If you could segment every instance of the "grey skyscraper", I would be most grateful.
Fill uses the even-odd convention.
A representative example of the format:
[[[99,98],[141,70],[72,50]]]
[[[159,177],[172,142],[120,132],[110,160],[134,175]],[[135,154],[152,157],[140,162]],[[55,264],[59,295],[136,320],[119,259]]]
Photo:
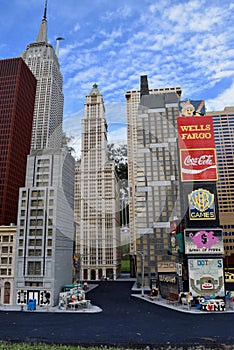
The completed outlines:
[[[38,35],[35,42],[29,44],[26,49],[22,54],[22,57],[30,69],[37,79],[37,86],[34,113],[32,133],[31,149],[58,148],[62,147],[62,130],[63,108],[64,97],[62,91],[63,79],[60,71],[60,67],[57,56],[52,45],[48,42],[47,35],[47,22],[46,13],[47,9],[45,5],[44,14]]]
[[[28,157],[25,187],[20,188],[17,226],[15,276],[15,302],[19,304],[22,300],[35,299],[37,304],[43,305],[48,303],[54,306],[58,301],[58,296],[64,284],[72,282],[72,274],[74,231],[73,201],[74,195],[74,159],[66,150],[61,148],[62,144],[62,127],[63,105],[62,78],[59,67],[58,59],[52,46],[47,40],[46,5],[44,15],[36,42],[28,45],[26,50],[23,54],[24,59],[37,78],[37,88],[32,135],[31,152]]]
[[[141,91],[126,91],[128,134],[128,149],[129,167],[128,171],[129,193],[129,217],[130,239],[130,253],[136,258],[136,270],[139,279],[146,284],[150,284],[150,280],[158,277],[158,272],[167,272],[176,273],[175,257],[168,255],[170,247],[169,235],[171,223],[180,218],[179,187],[179,168],[177,142],[176,120],[179,114],[179,101],[181,93],[181,87],[149,90],[146,77],[144,75],[141,79]],[[136,272],[133,266],[132,273]]]

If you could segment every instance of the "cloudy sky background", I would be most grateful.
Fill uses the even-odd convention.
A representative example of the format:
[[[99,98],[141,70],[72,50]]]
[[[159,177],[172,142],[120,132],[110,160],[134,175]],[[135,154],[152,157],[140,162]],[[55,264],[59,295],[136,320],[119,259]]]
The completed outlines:
[[[73,144],[75,148],[80,141],[80,128],[86,94],[90,92],[93,83],[97,83],[105,101],[107,119],[109,126],[109,141],[126,142],[125,91],[139,88],[140,75],[148,75],[149,88],[159,88],[181,86],[183,93],[182,99],[206,99],[206,110],[223,110],[225,106],[234,105],[234,2],[226,0],[190,0],[186,1],[170,0],[65,0],[48,0],[48,8],[47,12],[49,41],[56,47],[56,37],[62,37],[66,40],[61,42],[59,59],[64,80],[64,129],[69,135],[74,137]],[[18,57],[28,44],[35,41],[44,11],[44,0],[1,0],[0,59]]]

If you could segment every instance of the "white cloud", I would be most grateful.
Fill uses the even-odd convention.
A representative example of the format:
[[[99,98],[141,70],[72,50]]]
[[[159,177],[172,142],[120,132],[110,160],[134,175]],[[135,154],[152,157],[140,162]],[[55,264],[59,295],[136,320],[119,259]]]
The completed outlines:
[[[232,82],[232,85],[213,99],[210,99],[206,100],[206,109],[209,111],[221,111],[223,110],[225,106],[234,106],[234,79]]]
[[[76,24],[75,24],[74,28],[74,32],[76,32],[80,30],[81,28],[80,24],[78,23]]]
[[[140,74],[148,74],[149,88],[181,86],[183,93],[182,98],[205,99],[207,110],[223,110],[225,106],[234,105],[234,23],[232,18],[234,3],[229,0],[216,1],[204,0],[129,0],[96,0],[91,2],[87,0],[78,1],[74,0],[56,0],[56,2],[48,2],[48,35],[54,47],[57,35],[65,38],[60,47],[59,59],[64,80],[63,90],[65,99],[64,116],[64,129],[68,135],[74,137],[71,145],[79,155],[81,138],[81,121],[84,111],[85,95],[91,91],[93,83],[97,83],[104,99],[106,110],[106,116],[109,127],[108,140],[119,142],[126,139],[126,117],[125,94],[126,90],[139,89]],[[29,43],[36,39],[43,13],[44,1],[31,0],[28,7],[28,0],[15,1],[13,7],[9,0],[1,0],[2,10],[1,16],[2,20],[0,36],[1,58],[18,57]],[[17,36],[14,32],[17,23]]]
[[[127,144],[127,128],[125,127],[121,127],[114,131],[109,132],[108,135],[108,142],[111,143],[123,144]]]
[[[184,98],[205,99],[216,109],[216,100],[218,108],[224,108],[226,104],[234,104],[232,99],[234,55],[234,25],[232,15],[234,4],[228,0],[217,1],[203,0],[158,0],[120,0],[116,1],[104,0],[94,0],[91,7],[89,0],[84,0],[80,3],[76,0],[57,1],[48,3],[48,34],[55,46],[55,38],[62,35],[65,39],[60,46],[59,59],[64,80],[64,88],[65,106],[64,111],[66,128],[78,131],[79,118],[73,123],[73,117],[77,111],[82,110],[85,100],[85,96],[91,89],[94,82],[98,84],[106,105],[111,104],[125,104],[125,91],[133,89],[139,89],[140,74],[147,74],[150,88],[171,86],[181,86]],[[28,0],[16,1],[12,7],[9,0],[1,0],[3,10],[0,37],[2,58],[13,57],[21,54],[28,44],[36,38],[43,13],[44,3],[37,0],[32,0],[27,7]],[[118,112],[109,117],[111,122],[119,119]],[[15,26],[17,22],[17,37],[15,33]],[[125,115],[125,110],[121,115],[122,121]],[[218,83],[219,89],[215,91]]]
[[[106,23],[106,21],[110,22],[114,20],[114,19],[125,18],[129,17],[132,13],[133,9],[125,4],[125,5],[118,8],[114,11],[107,11],[101,16],[101,20],[105,23]]]

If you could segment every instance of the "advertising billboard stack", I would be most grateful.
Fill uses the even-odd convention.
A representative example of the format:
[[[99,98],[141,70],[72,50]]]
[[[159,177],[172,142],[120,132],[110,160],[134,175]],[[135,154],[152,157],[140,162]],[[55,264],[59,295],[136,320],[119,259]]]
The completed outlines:
[[[181,102],[181,107],[188,107],[182,110],[182,116],[177,118],[178,134],[178,144],[180,155],[181,191],[181,202],[184,207],[185,216],[183,221],[184,231],[184,241],[185,251],[188,261],[189,289],[193,296],[225,296],[224,283],[223,260],[222,258],[223,248],[223,238],[222,231],[219,227],[218,200],[217,199],[216,182],[218,179],[214,132],[212,116],[197,115],[195,106],[204,106],[204,101],[196,101],[195,105],[191,101]],[[193,113],[186,115],[187,111],[193,107]]]
[[[187,181],[191,182],[196,181],[217,181],[217,173],[216,158],[214,134],[213,123],[212,116],[200,116],[186,117],[187,116],[177,118],[178,132],[178,141],[180,153],[181,167],[181,181],[183,182]]]

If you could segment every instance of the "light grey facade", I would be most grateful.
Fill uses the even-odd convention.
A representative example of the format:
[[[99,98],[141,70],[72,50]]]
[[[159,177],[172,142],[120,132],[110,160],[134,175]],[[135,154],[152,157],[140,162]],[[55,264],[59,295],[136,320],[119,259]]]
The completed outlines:
[[[62,90],[63,81],[57,56],[52,45],[48,42],[47,35],[47,28],[46,9],[43,17],[39,32],[35,42],[29,44],[26,49],[22,54],[22,57],[36,78],[37,80],[37,86],[33,122],[31,146],[31,150],[49,148],[58,148],[62,147],[62,131],[63,109],[64,98]]]
[[[26,182],[26,186],[20,189],[19,201],[18,222],[16,245],[15,284],[15,288],[16,302],[19,303],[19,295],[21,290],[27,294],[27,299],[36,299],[37,303],[41,305],[46,302],[45,293],[49,294],[49,301],[52,306],[58,303],[58,295],[63,285],[72,281],[72,265],[74,234],[74,222],[73,205],[74,189],[73,185],[74,181],[74,159],[66,150],[58,149],[53,150],[35,151],[28,156]]]
[[[47,39],[47,30],[46,7],[36,42],[28,45],[22,56],[37,79],[37,88],[32,133],[31,153],[28,157],[25,187],[20,189],[18,211],[15,266],[14,299],[16,303],[26,302],[30,299],[35,299],[38,305],[48,304],[53,305],[58,304],[58,296],[64,284],[72,283],[72,275],[74,240],[74,159],[66,149],[62,149],[62,129],[63,107],[62,79],[58,59],[52,46]]]

